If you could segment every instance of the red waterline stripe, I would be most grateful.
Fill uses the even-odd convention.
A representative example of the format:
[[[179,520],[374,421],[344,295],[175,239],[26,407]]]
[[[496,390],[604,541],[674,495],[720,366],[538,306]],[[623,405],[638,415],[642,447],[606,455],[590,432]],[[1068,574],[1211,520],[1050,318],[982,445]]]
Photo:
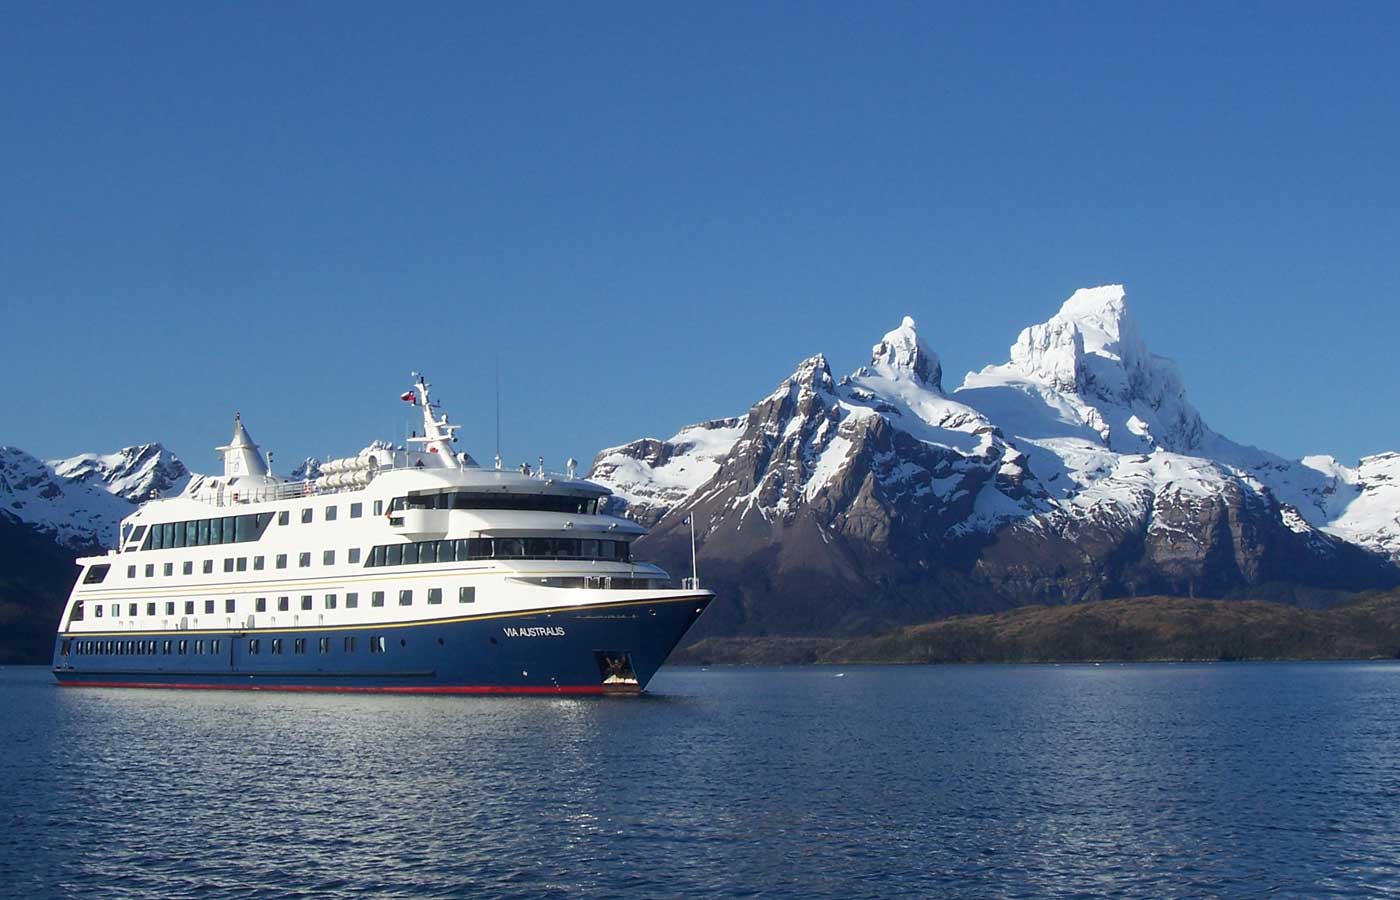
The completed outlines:
[[[61,687],[93,687],[200,690],[243,690],[266,691],[354,693],[435,694],[554,694],[592,695],[605,693],[602,686],[451,686],[408,686],[374,687],[295,685],[221,684],[177,684],[134,682],[80,681],[59,681]]]

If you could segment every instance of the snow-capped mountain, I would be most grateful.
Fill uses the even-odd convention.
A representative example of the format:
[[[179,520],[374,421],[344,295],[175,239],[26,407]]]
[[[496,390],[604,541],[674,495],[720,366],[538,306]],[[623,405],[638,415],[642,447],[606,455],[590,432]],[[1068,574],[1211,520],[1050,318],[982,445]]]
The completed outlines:
[[[691,426],[667,442],[649,438],[602,452],[590,476],[610,486],[636,517],[657,526],[649,541],[656,552],[688,567],[688,514],[694,514],[707,577],[735,599],[714,627],[804,632],[819,618],[851,631],[951,612],[1155,591],[1223,596],[1246,591],[1318,599],[1327,592],[1392,584],[1400,570],[1368,550],[1400,551],[1400,455],[1373,456],[1352,470],[1325,458],[1291,461],[1232,442],[1210,429],[1188,399],[1177,366],[1147,350],[1119,285],[1077,291],[1049,321],[1021,331],[1006,362],[969,375],[951,395],[944,392],[938,357],[922,340],[909,317],[873,347],[870,364],[835,382],[823,356],[811,357],[744,416]]]
[[[157,443],[125,448],[110,454],[83,454],[66,459],[51,460],[46,463],[57,476],[69,482],[93,485],[134,503],[157,497],[173,496],[181,492],[189,481],[191,474],[185,464],[161,445]]]
[[[95,484],[85,479],[70,481],[58,475],[47,464],[16,448],[0,446],[0,510],[71,549],[84,550],[115,544],[117,527],[121,519],[132,511],[134,505],[130,501],[105,489],[100,479]]]

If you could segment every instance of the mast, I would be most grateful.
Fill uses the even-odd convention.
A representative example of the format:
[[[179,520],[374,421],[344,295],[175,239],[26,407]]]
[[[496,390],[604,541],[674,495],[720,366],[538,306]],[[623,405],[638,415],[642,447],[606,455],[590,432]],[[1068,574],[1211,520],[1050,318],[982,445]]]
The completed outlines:
[[[421,373],[412,373],[417,377],[414,387],[419,396],[423,419],[423,435],[408,438],[408,442],[421,444],[424,452],[437,458],[443,467],[457,467],[462,464],[451,445],[455,440],[455,433],[461,426],[448,423],[447,415],[443,414],[438,418],[434,418],[434,410],[430,398],[430,385]]]

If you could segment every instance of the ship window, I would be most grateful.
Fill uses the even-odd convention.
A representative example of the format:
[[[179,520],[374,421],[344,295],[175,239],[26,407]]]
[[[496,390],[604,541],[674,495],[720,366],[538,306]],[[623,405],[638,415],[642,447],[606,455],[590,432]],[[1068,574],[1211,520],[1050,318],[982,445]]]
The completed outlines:
[[[204,645],[205,643],[203,639],[196,639],[195,644],[195,653],[198,655],[204,655]]]
[[[103,607],[99,604],[95,604],[94,609],[95,613],[95,617],[99,618],[103,616]]]
[[[172,652],[172,640],[164,640],[162,643],[162,655],[170,655]]]
[[[237,557],[236,571],[243,572],[247,571],[247,557]]]
[[[174,601],[166,601],[164,604],[164,614],[168,616],[173,616],[175,613],[175,605]]]
[[[255,600],[255,613],[262,613],[267,611],[267,601],[265,597],[257,597]]]
[[[145,577],[149,578],[154,576],[154,564],[147,564],[145,567]]]
[[[437,542],[429,541],[420,543],[417,545],[420,563],[437,563]]]
[[[248,640],[248,651],[250,655],[257,655],[260,651],[260,640],[255,638]]]
[[[312,595],[301,595],[301,610],[312,610],[313,597]]]
[[[311,563],[311,554],[308,552],[303,552],[299,554],[299,567],[309,567]]]
[[[195,611],[195,603],[191,600],[184,601],[184,611],[185,615],[194,615]]]
[[[441,588],[430,588],[428,591],[428,597],[427,602],[430,604],[441,604],[442,600],[442,592]]]
[[[285,569],[287,566],[287,554],[277,554],[275,560],[275,567],[278,569]]]
[[[516,558],[523,556],[523,545],[521,540],[513,538],[499,539],[495,539],[495,556],[499,558]]]
[[[383,500],[375,500],[373,506],[373,515],[378,516],[383,515],[384,509],[384,504]]]
[[[377,545],[371,552],[367,565],[373,567],[382,566],[386,564],[386,547],[383,545]]]
[[[196,522],[197,528],[196,545],[203,546],[210,544],[210,520],[204,519]]]
[[[223,571],[226,573],[230,573],[234,571],[234,558],[224,558],[223,563]]]
[[[596,500],[584,497],[544,494],[516,494],[473,492],[458,492],[450,495],[451,509],[502,509],[556,512],[581,515],[593,512],[596,506]]]
[[[384,606],[385,595],[383,591],[372,591],[371,605],[374,607],[380,607]]]
[[[74,622],[79,622],[84,620],[84,601],[79,601],[74,604],[72,612],[69,620],[70,624]]]
[[[402,546],[402,563],[406,565],[418,564],[418,545],[410,543]]]
[[[277,607],[279,612],[284,612],[289,610],[289,596],[278,596]]]
[[[321,637],[318,642],[318,650],[320,654],[328,654],[330,651],[330,639],[327,637]]]
[[[169,522],[162,525],[164,546],[166,549],[175,547],[176,522]]]
[[[211,653],[216,654],[220,653],[221,645],[221,639],[215,639],[211,641]]]
[[[363,504],[358,502],[350,504],[350,508],[349,512],[350,518],[358,518],[362,516]]]
[[[385,549],[385,555],[384,564],[390,566],[398,565],[402,563],[402,553],[403,545],[394,544],[396,545],[388,545]]]
[[[186,655],[188,650],[188,640],[181,639],[178,643],[178,653],[181,655]]]
[[[375,652],[377,646],[377,652],[383,653],[386,652],[386,647],[385,638],[381,636],[370,637],[371,651]]]
[[[335,561],[335,552],[332,548],[327,550],[323,551],[323,565],[333,565]]]
[[[399,592],[399,605],[404,606],[412,605],[413,600],[413,591],[410,589],[404,589]]]
[[[232,543],[236,541],[235,530],[235,522],[237,517],[223,517],[223,530],[222,543]]]
[[[191,575],[193,572],[193,561],[188,560],[183,562],[182,567],[182,575]]]
[[[151,616],[155,616],[157,613],[157,604],[154,602],[148,602],[146,605],[146,615]]]
[[[298,655],[302,655],[305,653],[306,645],[306,639],[302,638],[296,638],[294,641],[294,654]]]
[[[211,574],[213,571],[213,559],[207,559],[203,561],[202,570],[203,574]]]
[[[83,580],[85,584],[95,584],[104,581],[111,567],[110,564],[91,565],[87,570]]]
[[[358,563],[361,558],[361,550],[358,548],[350,548],[348,551],[348,563],[353,564]]]
[[[595,539],[582,539],[580,542],[580,557],[587,559],[594,559],[598,558],[599,550],[599,541]]]
[[[119,617],[121,608],[119,603],[111,603],[110,615],[113,617]]]
[[[172,523],[173,527],[173,541],[171,546],[178,548],[182,548],[186,546],[186,522],[179,522],[177,523]]]
[[[346,636],[343,641],[343,648],[345,652],[354,652],[356,649],[356,638],[353,636]]]
[[[301,509],[301,515],[300,519],[303,524],[310,523],[313,521],[313,511],[310,507]]]
[[[459,588],[459,603],[475,603],[475,586],[463,586]]]
[[[240,542],[254,540],[258,537],[255,515],[246,514],[235,517],[235,541]]]
[[[183,546],[192,547],[200,545],[198,533],[199,520],[190,520],[184,523],[185,538]]]
[[[324,598],[325,606],[326,609],[335,609],[337,605],[337,595],[333,594],[326,594]]]
[[[127,615],[130,617],[137,617],[139,609],[139,604],[134,602],[128,603],[128,611]]]
[[[226,598],[225,607],[226,614],[231,614],[236,612],[236,598]]]
[[[253,559],[253,569],[256,571],[260,571],[264,569],[265,558],[262,556],[255,556]]]
[[[214,518],[209,521],[209,533],[208,544],[215,545],[222,543],[222,536],[223,520],[219,518]]]
[[[147,528],[143,523],[142,525],[136,525],[132,531],[130,538],[133,542],[141,540]]]
[[[129,565],[127,568],[127,578],[136,578],[136,571],[137,567],[134,565]]]
[[[278,511],[277,518],[278,525],[284,526],[289,524],[289,511],[287,510]]]
[[[358,593],[351,592],[346,594],[345,601],[345,607],[348,609],[358,608]]]
[[[71,639],[63,639],[62,644],[61,655],[66,657],[70,655],[72,643]]]
[[[169,562],[164,564],[163,569],[163,575],[168,577],[173,575],[173,563]]]
[[[204,602],[204,610],[205,614],[211,615],[215,613],[215,601],[211,599],[206,599]]]
[[[337,507],[332,505],[325,507],[324,516],[325,521],[329,522],[337,520]]]
[[[271,642],[270,650],[273,655],[282,655],[282,643],[283,639],[279,638],[272,638],[270,644]]]

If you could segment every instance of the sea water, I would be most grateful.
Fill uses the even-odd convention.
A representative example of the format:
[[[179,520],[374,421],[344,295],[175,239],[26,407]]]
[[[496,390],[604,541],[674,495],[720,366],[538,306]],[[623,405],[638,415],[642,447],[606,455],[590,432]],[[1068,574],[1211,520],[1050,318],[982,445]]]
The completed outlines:
[[[0,673],[0,893],[12,897],[609,897],[614,896],[955,897],[1370,896],[1400,894],[1400,664],[1236,664],[1218,665],[666,668],[643,698],[434,697],[57,688],[44,668],[11,668]]]

